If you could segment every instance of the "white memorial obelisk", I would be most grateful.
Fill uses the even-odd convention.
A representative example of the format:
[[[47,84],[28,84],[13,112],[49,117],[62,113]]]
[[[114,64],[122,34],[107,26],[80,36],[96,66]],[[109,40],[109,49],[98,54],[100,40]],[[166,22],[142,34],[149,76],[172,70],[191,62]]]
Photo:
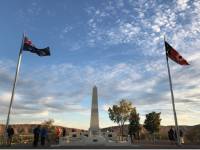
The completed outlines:
[[[100,135],[99,123],[99,119],[98,104],[98,97],[97,88],[95,85],[93,88],[92,95],[92,99],[91,114],[91,118],[90,122],[89,135],[92,136]]]

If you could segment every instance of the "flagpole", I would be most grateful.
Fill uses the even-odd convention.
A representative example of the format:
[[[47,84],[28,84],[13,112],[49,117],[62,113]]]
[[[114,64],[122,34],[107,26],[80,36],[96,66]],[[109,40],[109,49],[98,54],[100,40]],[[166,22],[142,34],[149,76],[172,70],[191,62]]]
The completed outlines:
[[[167,51],[166,52],[166,57],[168,72],[169,80],[171,95],[172,102],[174,117],[175,122],[175,126],[177,141],[178,145],[181,145],[180,141],[179,130],[177,118],[175,107],[174,97],[172,83],[170,69],[168,60]],[[165,35],[164,37],[164,44],[165,42]],[[166,51],[166,48],[165,49]]]
[[[13,101],[14,97],[16,84],[19,71],[22,58],[22,52],[24,43],[24,39],[25,35],[23,32],[22,42],[18,57],[18,60],[16,69],[15,76],[13,84],[12,93],[10,102],[9,107],[7,118],[5,129],[5,134],[6,136],[6,131],[8,127],[10,119],[10,114]]]

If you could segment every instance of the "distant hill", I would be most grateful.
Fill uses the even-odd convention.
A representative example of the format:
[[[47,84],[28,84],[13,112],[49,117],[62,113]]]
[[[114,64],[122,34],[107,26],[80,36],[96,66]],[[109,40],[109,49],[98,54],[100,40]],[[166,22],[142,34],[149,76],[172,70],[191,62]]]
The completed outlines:
[[[15,134],[32,134],[34,128],[40,124],[12,124],[11,126],[13,127]],[[53,127],[56,127],[65,128],[67,132],[77,132],[84,131],[86,130],[74,128],[65,127],[63,126],[53,125]],[[3,135],[5,129],[5,125],[0,124],[0,135]]]

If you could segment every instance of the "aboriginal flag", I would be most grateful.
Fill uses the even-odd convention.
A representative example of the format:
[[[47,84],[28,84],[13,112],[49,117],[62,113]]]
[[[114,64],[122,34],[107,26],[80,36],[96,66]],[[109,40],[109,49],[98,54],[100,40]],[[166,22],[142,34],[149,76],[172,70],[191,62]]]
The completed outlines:
[[[175,62],[181,65],[189,65],[189,64],[186,59],[183,58],[172,46],[165,41],[166,55]]]

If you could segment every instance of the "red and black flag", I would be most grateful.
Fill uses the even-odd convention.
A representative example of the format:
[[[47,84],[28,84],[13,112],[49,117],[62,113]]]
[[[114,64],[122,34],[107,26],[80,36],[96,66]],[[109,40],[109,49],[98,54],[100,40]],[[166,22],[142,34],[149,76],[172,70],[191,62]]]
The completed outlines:
[[[29,51],[33,53],[35,53],[40,56],[50,56],[50,48],[48,47],[41,49],[37,48],[33,45],[31,40],[26,37],[24,37],[24,41],[23,50],[25,51]]]
[[[165,41],[166,55],[170,58],[175,62],[181,65],[189,65],[189,64],[186,59],[183,58],[172,46]]]

